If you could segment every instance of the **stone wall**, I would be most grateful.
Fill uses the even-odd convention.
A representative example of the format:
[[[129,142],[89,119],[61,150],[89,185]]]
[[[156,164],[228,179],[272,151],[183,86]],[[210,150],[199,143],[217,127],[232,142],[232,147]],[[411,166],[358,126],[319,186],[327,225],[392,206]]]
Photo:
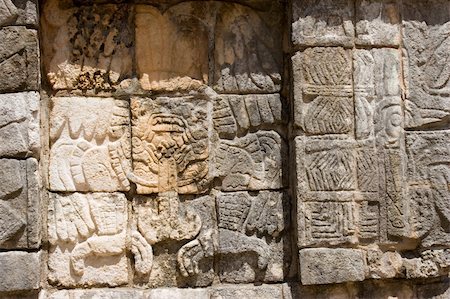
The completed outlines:
[[[256,0],[200,1],[165,0],[0,0],[0,298],[393,298],[446,298],[450,296],[450,1],[446,0],[294,0],[290,1]]]

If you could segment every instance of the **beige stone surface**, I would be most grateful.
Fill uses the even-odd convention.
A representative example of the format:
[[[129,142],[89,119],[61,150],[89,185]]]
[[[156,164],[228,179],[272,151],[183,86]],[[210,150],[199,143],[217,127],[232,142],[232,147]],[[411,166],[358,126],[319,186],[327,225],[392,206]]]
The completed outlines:
[[[55,191],[126,191],[130,189],[127,174],[131,172],[130,122],[128,101],[102,98],[67,97],[69,98],[53,98],[50,114],[50,153],[49,172],[50,190]]]
[[[41,274],[40,265],[41,253],[39,252],[30,253],[17,251],[1,252],[0,255],[0,269],[2,269],[2,277],[0,281],[0,292],[13,292],[35,290],[40,287],[40,272]]]
[[[128,220],[127,201],[124,195],[119,193],[95,193],[87,194],[77,193],[61,194],[51,193],[48,210],[48,236],[50,244],[48,266],[48,279],[50,283],[67,287],[82,286],[118,286],[128,283],[128,264],[126,255],[127,241],[127,226]]]

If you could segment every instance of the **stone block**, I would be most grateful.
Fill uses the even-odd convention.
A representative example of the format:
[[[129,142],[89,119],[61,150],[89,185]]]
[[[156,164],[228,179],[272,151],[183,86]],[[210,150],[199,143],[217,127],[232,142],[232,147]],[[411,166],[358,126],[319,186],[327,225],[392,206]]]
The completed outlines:
[[[413,237],[417,238],[422,240],[422,246],[427,247],[438,245],[448,246],[450,239],[450,235],[446,227],[450,218],[450,210],[448,202],[450,197],[449,183],[450,181],[450,170],[448,166],[450,161],[450,150],[448,146],[448,140],[450,140],[450,130],[440,130],[438,131],[425,131],[409,132],[406,136],[406,145],[408,156],[408,181],[410,185],[409,191],[410,205],[410,221],[412,228]]]
[[[356,3],[356,26],[355,24],[356,36],[355,43],[359,45],[372,46],[386,46],[399,47],[401,39],[400,26],[400,8],[398,2],[395,0],[358,0]]]
[[[24,93],[0,94],[0,157],[26,157],[30,156],[39,157],[40,143],[40,134],[39,130],[40,126],[39,111],[39,94],[36,92],[26,92]]]
[[[31,158],[27,160],[22,160],[0,159],[0,249],[16,249],[37,248],[40,246],[41,234],[41,206],[39,192],[38,162],[35,159]]]
[[[263,5],[258,9],[253,9],[249,6],[229,3],[223,3],[217,11],[214,35],[214,75],[213,88],[219,92],[244,94],[249,93],[268,93],[281,91],[282,58],[283,16],[282,7],[277,1],[273,1],[269,4]]]
[[[406,76],[407,96],[405,104],[405,120],[407,128],[415,128],[427,125],[427,129],[438,128],[447,123],[450,115],[450,84],[448,66],[450,39],[448,32],[450,28],[450,3],[445,0],[435,0],[431,1],[410,1],[403,3],[403,40],[406,51],[406,59],[405,64],[407,68]]]
[[[322,0],[318,1],[312,0],[304,1],[293,1],[292,41],[295,47],[306,46],[339,46],[352,47],[354,42],[354,37],[355,33],[353,21],[355,16],[354,6],[354,1],[348,0]]]
[[[316,249],[304,249],[300,250],[299,258],[300,260],[300,273],[302,284],[306,285],[340,283],[350,281],[362,281],[365,277],[365,264],[363,252],[361,250],[353,249],[338,249],[318,248]]]
[[[6,26],[17,25],[24,25],[37,26],[37,0],[0,0],[0,27]]]
[[[220,138],[228,139],[232,139],[238,135],[243,135],[253,129],[266,126],[275,126],[281,124],[285,124],[287,120],[282,118],[284,117],[283,103],[279,94],[271,94],[267,95],[259,94],[251,95],[221,95],[216,98],[213,104],[213,122],[215,131],[219,134]]]
[[[142,285],[153,288],[158,287],[203,287],[212,284],[215,275],[213,266],[215,250],[215,245],[217,241],[217,224],[214,198],[210,196],[195,197],[191,195],[182,196],[173,191],[160,193],[156,196],[136,196],[133,200],[134,221],[132,227],[132,248],[137,272],[134,280],[136,284]]]
[[[142,290],[130,288],[115,288],[113,289],[92,289],[64,290],[50,291],[44,290],[40,292],[39,299],[95,299],[99,298],[122,299],[148,299],[148,292]]]
[[[0,282],[0,292],[14,292],[34,290],[38,289],[40,285],[40,258],[41,254],[37,252],[35,253],[12,251],[0,253],[0,268],[2,271]]]
[[[251,194],[247,192],[222,192],[217,195],[216,200],[219,230],[218,235],[219,278],[222,283],[247,283],[259,281],[270,282],[277,282],[282,281],[286,278],[289,271],[291,258],[290,251],[290,238],[288,232],[290,217],[289,201],[287,195],[282,192],[270,191],[261,191],[257,194]]]
[[[164,13],[155,7],[148,5],[140,5],[136,7],[136,54],[137,70],[142,88],[146,90],[165,90],[169,91],[195,89],[208,82],[208,29],[204,21],[209,9],[192,1],[173,6],[168,9]]]
[[[104,4],[96,6],[75,6],[69,1],[50,0],[44,3],[41,16],[43,57],[44,72],[52,88],[56,90],[65,89],[76,89],[85,92],[97,93],[103,91],[110,92],[127,85],[127,79],[131,78],[133,56],[134,40],[132,27],[130,6],[126,4]]]
[[[279,299],[283,298],[283,290],[281,285],[263,285],[256,286],[251,285],[233,286],[229,286],[215,287],[212,291],[211,298],[216,299],[230,299],[234,298],[249,299],[257,298],[264,299]]]
[[[286,160],[287,154],[287,147],[286,143],[280,135],[274,131],[257,131],[256,133],[252,133],[230,140],[221,139],[215,144],[214,153],[214,164],[215,172],[214,176],[221,179],[222,186],[222,190],[227,191],[250,190],[277,189],[281,188],[287,184],[285,171],[287,170]]]
[[[0,29],[0,72],[2,75],[0,78],[0,92],[11,92],[29,90],[38,90],[40,85],[40,64],[39,59],[38,36],[36,30],[29,29],[22,27],[11,26]],[[0,4],[0,8],[2,4],[10,0],[3,0]]]
[[[314,135],[333,134],[352,134],[354,126],[354,109],[352,83],[352,66],[351,51],[339,47],[335,48],[309,48],[302,52],[298,52],[292,59],[294,82],[294,121],[295,125],[303,129],[306,133]]]
[[[150,291],[149,294],[148,299],[165,299],[169,298],[174,299],[210,299],[210,289],[191,289],[169,288],[162,288],[160,289],[155,289]]]
[[[126,255],[127,241],[127,226],[128,220],[127,201],[124,195],[119,193],[90,193],[86,194],[78,193],[59,194],[51,193],[49,202],[48,215],[48,236],[50,244],[48,266],[49,270],[48,277],[50,283],[66,287],[83,286],[118,286],[128,283],[128,263]]]
[[[131,103],[132,116],[133,170],[130,179],[137,184],[137,193],[146,194],[170,191],[176,191],[181,194],[197,194],[205,191],[210,179],[209,166],[210,144],[210,121],[208,117],[209,103],[207,99],[200,97],[187,97],[179,98],[159,97],[154,100],[149,98],[132,98]]]
[[[72,97],[68,98],[53,98],[51,102],[52,108],[50,112],[50,153],[49,172],[50,190],[55,191],[103,191],[107,192],[122,191],[129,191],[130,185],[127,176],[131,171],[131,161],[130,128],[129,106],[127,101],[108,98],[95,98]]]

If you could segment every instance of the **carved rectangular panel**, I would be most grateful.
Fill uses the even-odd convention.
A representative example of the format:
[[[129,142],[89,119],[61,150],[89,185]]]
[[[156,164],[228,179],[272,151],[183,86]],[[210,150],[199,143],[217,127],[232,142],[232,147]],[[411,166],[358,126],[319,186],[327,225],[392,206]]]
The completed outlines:
[[[354,26],[353,22],[355,13],[354,8],[354,1],[348,0],[307,0],[303,1],[293,1],[293,10],[292,39],[294,46],[342,46],[351,47],[354,42]]]
[[[41,243],[41,204],[39,192],[38,162],[35,159],[32,158],[25,160],[0,159],[0,249],[17,249],[38,248]]]
[[[0,94],[0,124],[0,157],[25,157],[30,156],[39,157],[40,147],[40,134],[39,129],[40,125],[39,112],[39,94],[36,92],[26,92],[24,93]]]
[[[188,97],[178,98],[160,97],[155,99],[147,98],[135,98],[131,99],[132,121],[133,174],[131,178],[137,185],[137,193],[142,194],[155,193],[169,191],[176,191],[181,194],[196,194],[205,191],[210,180],[209,167],[210,143],[209,137],[212,125],[208,117],[209,103],[207,99],[200,97]]]
[[[133,197],[132,251],[136,264],[136,274],[133,281],[137,284],[148,287],[168,287],[173,286],[184,287],[188,286],[192,287],[209,286],[214,279],[214,257],[216,253],[217,235],[217,224],[214,197],[206,196],[179,195],[175,192],[165,192],[158,195],[144,196],[137,196]]]
[[[336,134],[348,134],[352,135],[354,126],[354,120],[353,113],[354,109],[352,85],[352,68],[351,51],[340,48],[309,48],[302,52],[299,52],[292,57],[294,81],[294,107],[295,115],[294,119],[295,125],[299,127],[307,133],[313,135]]]
[[[286,278],[289,271],[290,249],[291,244],[288,232],[290,222],[289,203],[286,193],[275,191],[261,191],[255,195],[247,192],[221,192],[216,197],[216,203],[218,219],[218,232],[219,278],[221,282],[232,283],[246,283],[258,281],[271,282],[282,281]]]
[[[54,90],[67,89],[77,89],[85,92],[96,93],[103,91],[112,91],[127,86],[127,79],[131,78],[133,56],[134,38],[131,23],[131,15],[130,6],[126,4],[107,4],[95,6],[75,6],[56,0],[49,0],[44,3],[41,18],[43,37],[42,47],[43,51],[44,71],[51,86]]]
[[[447,229],[450,218],[449,198],[450,198],[450,130],[441,130],[439,131],[420,131],[408,132],[406,138],[406,142],[408,158],[408,182],[410,186],[408,195],[411,199],[411,223],[414,235],[422,240],[422,245],[426,247],[437,245],[448,245],[450,241],[450,234]]]
[[[0,76],[0,92],[11,92],[27,90],[38,90],[40,85],[40,68],[38,42],[38,36],[36,31],[22,27],[11,26],[0,29],[0,72],[3,76]]]
[[[50,114],[50,151],[49,172],[50,190],[55,191],[128,191],[130,187],[127,174],[131,172],[130,122],[128,101],[116,100],[109,98],[93,98],[71,97],[69,98],[55,98],[51,99],[52,107]]]
[[[17,25],[26,25],[37,26],[37,0],[0,0],[0,27],[6,26]]]
[[[405,61],[407,67],[406,81],[407,85],[406,118],[406,127],[413,128],[429,124],[438,128],[450,116],[450,85],[449,58],[450,38],[448,33],[450,26],[450,3],[445,0],[435,0],[431,1],[408,1],[403,3],[403,39],[407,55]]]
[[[92,193],[88,194],[76,193],[60,194],[50,193],[50,197],[48,209],[48,236],[50,244],[48,266],[49,270],[48,277],[50,283],[66,287],[81,286],[96,286],[100,285],[115,286],[126,284],[128,280],[128,263],[126,255],[127,225],[128,221],[127,200],[123,194],[115,193]]]
[[[214,146],[214,166],[215,172],[214,176],[220,178],[222,183],[222,190],[228,191],[247,190],[280,189],[287,184],[285,172],[287,168],[286,161],[287,146],[282,137],[276,131],[258,131],[230,140],[220,139]]]

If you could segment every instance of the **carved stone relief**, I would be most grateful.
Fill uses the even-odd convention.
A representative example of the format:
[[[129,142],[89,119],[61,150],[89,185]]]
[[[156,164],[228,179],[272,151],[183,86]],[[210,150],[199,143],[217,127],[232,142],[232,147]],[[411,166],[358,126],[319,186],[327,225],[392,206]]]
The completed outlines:
[[[130,126],[129,106],[127,101],[117,100],[110,98],[93,98],[72,97],[68,98],[52,98],[52,109],[50,113],[50,155],[49,172],[50,190],[55,191],[129,191],[130,185],[126,175],[131,172]]]
[[[24,160],[0,159],[0,249],[27,249],[38,248],[41,243],[41,207],[40,202],[38,168],[37,161],[33,158]]]
[[[127,238],[127,202],[124,194],[114,193],[92,193],[88,194],[76,193],[62,195],[51,193],[48,211],[48,237],[51,245],[48,264],[49,270],[49,282],[67,287],[84,285],[83,286],[101,285],[114,286],[126,284],[128,280],[128,264],[126,256]]]

